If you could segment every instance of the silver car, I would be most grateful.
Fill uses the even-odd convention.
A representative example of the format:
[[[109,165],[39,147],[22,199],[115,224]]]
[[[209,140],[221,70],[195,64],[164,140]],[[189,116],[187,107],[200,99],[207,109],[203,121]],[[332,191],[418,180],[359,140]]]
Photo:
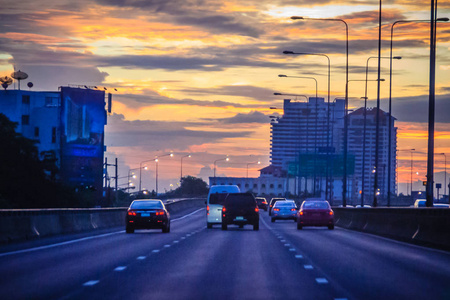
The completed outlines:
[[[298,209],[294,201],[287,200],[285,201],[277,201],[274,205],[272,209],[272,216],[271,221],[274,222],[278,219],[287,220],[292,220],[297,221],[297,211]]]

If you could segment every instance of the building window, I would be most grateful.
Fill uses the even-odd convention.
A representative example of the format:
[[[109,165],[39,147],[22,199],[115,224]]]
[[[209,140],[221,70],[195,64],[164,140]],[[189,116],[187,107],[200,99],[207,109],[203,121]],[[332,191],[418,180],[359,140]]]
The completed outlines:
[[[253,184],[253,188],[257,188],[257,184]]]
[[[51,106],[53,103],[53,98],[51,97],[45,97],[45,105],[47,106]]]
[[[23,95],[22,98],[22,104],[29,105],[30,105],[30,96],[28,95]]]
[[[56,143],[56,127],[52,127],[52,143]]]
[[[34,135],[36,138],[39,137],[39,127],[35,127],[34,130]]]
[[[30,116],[28,115],[22,115],[22,125],[29,125],[30,121]]]
[[[282,188],[282,184],[278,184],[278,188]]]
[[[273,189],[274,188],[274,184],[270,184],[270,188]]]
[[[267,186],[264,184],[262,184],[261,187],[264,188]]]

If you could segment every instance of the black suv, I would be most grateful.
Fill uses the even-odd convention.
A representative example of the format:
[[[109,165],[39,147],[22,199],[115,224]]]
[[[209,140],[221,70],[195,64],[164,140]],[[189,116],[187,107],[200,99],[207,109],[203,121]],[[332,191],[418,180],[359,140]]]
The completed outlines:
[[[253,225],[253,230],[259,230],[259,209],[257,203],[253,194],[249,193],[229,193],[225,199],[223,204],[222,215],[222,230],[227,230],[227,225],[232,224],[239,225],[239,228],[243,228],[244,225],[249,224]]]

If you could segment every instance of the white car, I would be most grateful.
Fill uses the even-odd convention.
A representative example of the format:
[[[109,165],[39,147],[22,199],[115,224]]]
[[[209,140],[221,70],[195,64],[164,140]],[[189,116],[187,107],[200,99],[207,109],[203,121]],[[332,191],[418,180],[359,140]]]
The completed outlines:
[[[235,185],[214,185],[216,186],[211,186],[206,203],[207,205],[207,228],[211,228],[215,224],[222,224],[222,214],[223,202],[228,194],[233,193],[239,193],[240,191],[239,187]]]

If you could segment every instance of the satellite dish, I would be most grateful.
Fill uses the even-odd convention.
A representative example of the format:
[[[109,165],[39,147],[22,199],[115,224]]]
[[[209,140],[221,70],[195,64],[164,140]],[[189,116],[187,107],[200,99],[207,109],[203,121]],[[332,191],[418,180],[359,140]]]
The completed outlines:
[[[30,89],[31,88],[33,87],[33,83],[32,82],[28,82],[27,85]]]
[[[25,79],[28,78],[28,74],[26,74],[26,73],[19,70],[20,71],[16,71],[11,74],[11,77],[19,81],[19,91],[20,89],[20,81]]]
[[[13,81],[12,78],[11,78],[7,76],[2,76],[4,77],[0,77],[0,83],[3,84],[11,85]]]
[[[2,87],[6,90],[9,85],[6,83],[2,83]]]

